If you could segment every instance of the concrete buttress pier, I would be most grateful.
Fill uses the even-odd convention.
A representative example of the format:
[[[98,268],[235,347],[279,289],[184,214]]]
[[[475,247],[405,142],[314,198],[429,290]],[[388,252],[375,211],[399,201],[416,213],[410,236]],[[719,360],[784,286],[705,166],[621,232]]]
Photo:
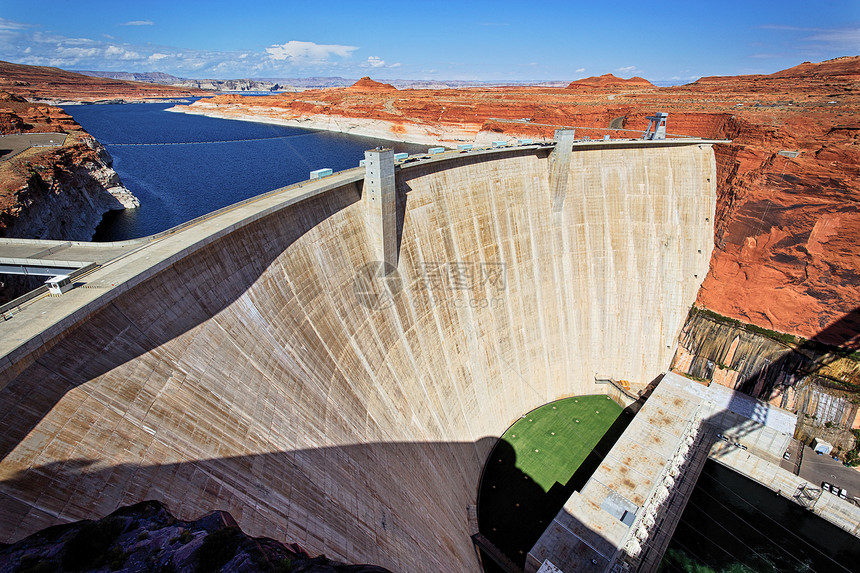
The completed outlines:
[[[375,251],[378,255],[378,261],[382,262],[385,275],[397,268],[398,251],[397,236],[397,213],[393,150],[389,148],[365,151],[365,174],[363,200],[365,204],[368,230]]]
[[[519,416],[556,398],[606,392],[594,374],[645,385],[667,370],[684,319],[707,272],[713,244],[716,167],[711,141],[579,142],[568,152],[567,187],[551,187],[548,149],[536,145],[437,155],[391,169],[384,150],[367,156],[380,167],[370,175],[361,167],[268,193],[136,245],[87,274],[64,296],[35,298],[0,323],[0,542],[14,541],[50,525],[106,515],[119,506],[148,499],[160,499],[181,519],[197,518],[215,509],[228,510],[247,533],[301,544],[308,552],[351,563],[373,563],[398,572],[478,573],[481,569],[470,535],[467,507],[475,505],[481,469],[497,438]],[[382,292],[363,292],[362,271],[382,261],[395,265]],[[552,193],[564,193],[558,214],[564,225],[554,222]],[[395,187],[397,201],[382,198]]]
[[[550,185],[552,205],[552,213],[561,213],[567,190],[568,178],[570,167],[571,154],[575,135],[575,130],[560,129],[555,131],[555,135],[554,139],[556,144],[550,158]]]

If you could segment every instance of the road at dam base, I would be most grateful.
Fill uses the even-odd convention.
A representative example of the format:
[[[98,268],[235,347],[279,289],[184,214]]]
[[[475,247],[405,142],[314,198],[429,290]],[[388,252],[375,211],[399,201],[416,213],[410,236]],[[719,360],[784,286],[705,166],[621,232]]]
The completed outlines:
[[[594,374],[646,385],[668,367],[678,332],[707,270],[713,244],[716,168],[711,144],[578,149],[572,153],[563,210],[552,213],[547,155],[528,150],[512,150],[492,156],[465,156],[397,171],[399,258],[395,275],[376,283],[376,296],[367,297],[365,275],[377,259],[358,183],[350,183],[262,215],[188,247],[156,272],[88,309],[73,325],[45,332],[38,344],[1,373],[0,542],[13,541],[51,524],[105,515],[123,503],[161,499],[182,520],[217,509],[229,510],[246,532],[299,543],[310,552],[353,563],[374,563],[395,571],[479,571],[468,529],[466,508],[475,503],[480,470],[496,439],[514,419],[542,404],[568,395],[604,393]]]

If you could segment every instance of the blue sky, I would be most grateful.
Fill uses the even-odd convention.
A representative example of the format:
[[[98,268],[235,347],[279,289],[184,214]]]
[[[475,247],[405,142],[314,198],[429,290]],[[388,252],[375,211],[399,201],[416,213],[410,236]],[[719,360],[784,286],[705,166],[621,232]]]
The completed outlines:
[[[211,0],[207,2],[153,0],[146,2],[0,0],[0,59],[17,63],[55,66],[70,70],[157,71],[193,78],[344,76],[351,79],[366,75],[379,79],[568,80],[609,73],[624,77],[639,75],[651,81],[685,83],[702,76],[769,73],[808,61],[860,54],[860,0],[744,0],[661,2],[615,0],[607,1],[432,1],[345,2],[312,0],[272,2]]]

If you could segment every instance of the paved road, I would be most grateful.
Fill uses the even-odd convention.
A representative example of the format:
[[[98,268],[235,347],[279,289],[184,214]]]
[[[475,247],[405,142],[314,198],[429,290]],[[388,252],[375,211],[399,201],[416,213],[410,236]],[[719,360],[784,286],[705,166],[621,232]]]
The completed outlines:
[[[146,239],[107,243],[57,241],[43,240],[8,239],[0,238],[0,261],[20,261],[31,260],[93,262],[99,264],[104,264],[120,256],[133,251],[151,241]]]
[[[812,448],[803,447],[803,459],[800,471],[800,477],[818,486],[824,481],[847,490],[849,499],[853,497],[860,499],[860,472],[844,466],[839,462],[826,455],[817,455]]]
[[[0,136],[0,161],[6,160],[11,158],[32,146],[62,146],[65,140],[66,135],[57,133],[35,133],[31,134],[18,134],[4,135]]]
[[[780,461],[780,467],[785,470],[790,471],[796,475],[798,475],[800,471],[801,456],[800,455],[801,451],[804,446],[801,442],[792,438],[787,449],[790,455],[789,461],[783,457]]]

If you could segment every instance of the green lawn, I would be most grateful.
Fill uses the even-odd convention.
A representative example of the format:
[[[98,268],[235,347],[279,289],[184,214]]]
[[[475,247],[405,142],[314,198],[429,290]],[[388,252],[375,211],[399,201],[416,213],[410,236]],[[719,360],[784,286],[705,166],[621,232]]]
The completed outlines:
[[[485,466],[479,494],[479,527],[482,533],[517,564],[523,565],[526,554],[570,495],[582,487],[625,428],[630,419],[628,415],[621,416],[622,408],[607,396],[579,396],[547,404],[527,414],[506,431],[494,448]]]

